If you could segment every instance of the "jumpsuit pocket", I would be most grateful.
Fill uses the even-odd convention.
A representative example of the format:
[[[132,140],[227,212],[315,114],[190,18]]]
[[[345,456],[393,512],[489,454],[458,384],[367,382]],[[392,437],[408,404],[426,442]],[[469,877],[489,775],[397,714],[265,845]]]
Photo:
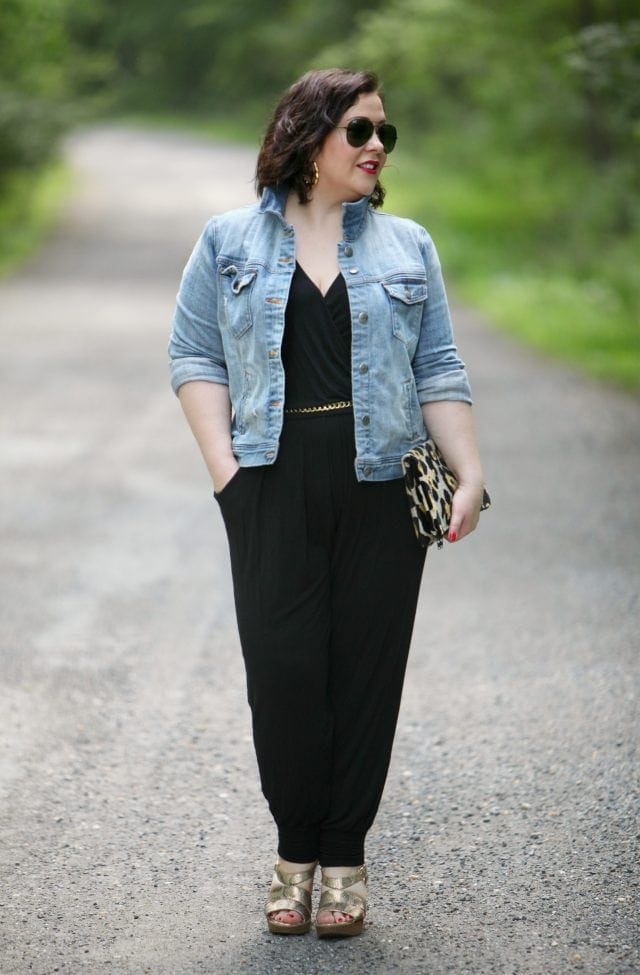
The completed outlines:
[[[218,492],[214,491],[213,496],[216,501],[222,506],[227,500],[229,496],[233,494],[237,487],[239,480],[239,476],[243,469],[239,467],[225,484],[223,488]]]

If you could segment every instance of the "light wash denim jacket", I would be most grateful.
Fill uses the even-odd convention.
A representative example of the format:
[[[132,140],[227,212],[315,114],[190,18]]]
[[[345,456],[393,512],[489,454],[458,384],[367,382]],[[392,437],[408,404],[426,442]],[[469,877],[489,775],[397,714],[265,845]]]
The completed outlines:
[[[338,245],[338,263],[347,286],[352,326],[352,395],[356,446],[355,469],[358,480],[385,480],[402,477],[401,456],[426,437],[420,404],[434,400],[472,400],[465,370],[456,350],[438,256],[430,236],[417,223],[373,210],[367,197],[343,205],[343,239]],[[283,217],[287,188],[265,189],[260,202],[213,218],[206,225],[185,268],[178,296],[169,346],[171,379],[174,392],[186,381],[203,380],[228,385],[232,407],[232,448],[241,466],[272,464],[276,459],[283,420],[285,377],[281,356],[287,298],[296,260],[294,230]]]

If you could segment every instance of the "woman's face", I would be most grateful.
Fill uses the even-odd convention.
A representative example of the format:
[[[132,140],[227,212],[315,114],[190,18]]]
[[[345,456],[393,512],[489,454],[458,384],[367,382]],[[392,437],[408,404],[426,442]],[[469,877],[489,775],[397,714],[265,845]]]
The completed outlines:
[[[359,96],[356,102],[347,110],[339,121],[337,127],[328,134],[315,160],[318,166],[319,178],[313,192],[345,202],[356,200],[373,192],[377,180],[386,162],[386,154],[375,130],[367,142],[362,147],[354,148],[347,141],[345,127],[351,119],[364,117],[370,119],[376,126],[385,120],[385,113],[379,94],[367,93]]]

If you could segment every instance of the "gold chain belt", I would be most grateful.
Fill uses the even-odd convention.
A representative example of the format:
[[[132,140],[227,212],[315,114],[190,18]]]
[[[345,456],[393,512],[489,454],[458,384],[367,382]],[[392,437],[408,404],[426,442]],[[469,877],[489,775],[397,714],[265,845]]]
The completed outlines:
[[[307,414],[320,413],[332,411],[339,409],[344,409],[352,407],[352,401],[339,401],[335,402],[316,406],[296,408],[287,408],[284,410],[285,414]]]

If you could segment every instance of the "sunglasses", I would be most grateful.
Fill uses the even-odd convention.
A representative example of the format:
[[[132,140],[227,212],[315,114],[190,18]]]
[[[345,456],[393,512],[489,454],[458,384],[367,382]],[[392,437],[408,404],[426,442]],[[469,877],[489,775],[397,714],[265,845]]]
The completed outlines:
[[[351,119],[346,126],[336,126],[345,129],[347,142],[354,148],[360,148],[368,142],[375,131],[383,147],[385,154],[391,153],[396,145],[397,137],[397,131],[395,126],[387,122],[383,122],[376,125],[367,117],[357,117]]]

